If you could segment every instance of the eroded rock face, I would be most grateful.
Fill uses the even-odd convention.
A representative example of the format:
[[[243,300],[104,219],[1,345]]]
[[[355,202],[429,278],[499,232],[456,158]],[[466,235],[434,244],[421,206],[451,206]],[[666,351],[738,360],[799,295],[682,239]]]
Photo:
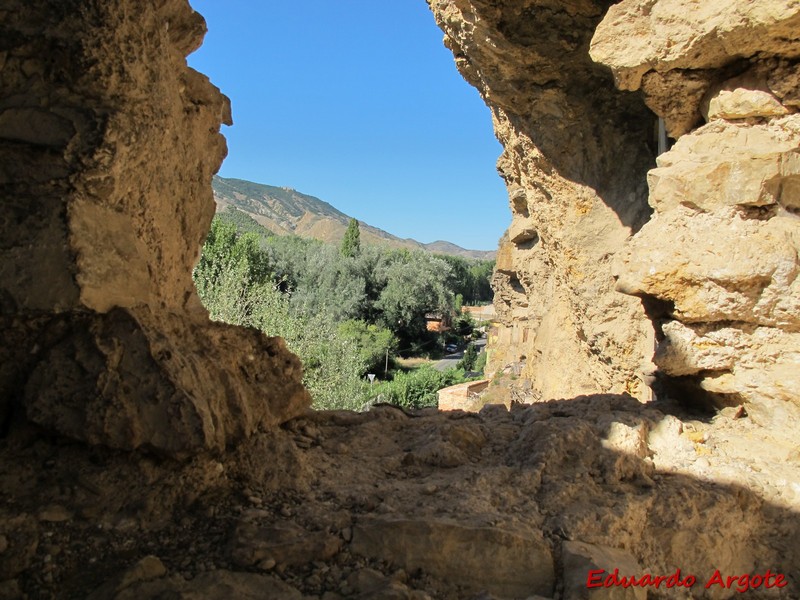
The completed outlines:
[[[673,137],[681,136],[698,123],[700,116],[697,105],[705,92],[711,85],[729,77],[732,71],[743,72],[742,63],[757,57],[759,61],[775,57],[789,62],[779,66],[794,72],[790,65],[800,57],[800,9],[793,0],[739,1],[699,4],[691,0],[624,0],[610,8],[592,41],[591,54],[595,60],[610,67],[620,88],[628,90],[644,89],[649,107],[667,120],[667,127]],[[778,83],[782,78],[773,65],[771,77],[778,89],[787,87]]]
[[[587,389],[628,392],[646,399],[654,345],[656,376],[666,376],[680,394],[721,406],[746,401],[753,416],[771,424],[794,414],[800,395],[798,252],[800,196],[800,115],[800,5],[785,0],[700,5],[686,0],[625,0],[617,4],[584,2],[429,0],[430,5],[464,76],[479,89],[493,113],[496,132],[505,149],[497,166],[508,184],[513,220],[498,252],[495,300],[502,325],[491,340],[490,370],[511,369],[541,398],[578,394]],[[669,135],[681,138],[652,171],[653,117],[643,103],[664,119]],[[642,304],[621,300],[613,288],[618,291],[644,299]]]
[[[708,123],[682,136],[670,151],[658,157],[658,167],[649,173],[650,203],[656,214],[618,256],[619,291],[660,301],[663,308],[655,361],[661,371],[683,386],[684,390],[718,406],[745,402],[750,416],[764,425],[790,427],[800,420],[800,132],[797,83],[800,72],[800,6],[789,2],[732,2],[714,9],[686,12],[685,1],[658,0],[648,13],[625,1],[611,9],[593,39],[592,55],[612,66],[620,85],[633,89],[651,75],[660,77],[663,85],[655,93],[642,83],[649,104],[666,119],[672,133],[683,134],[696,118],[681,121],[676,114],[703,116]],[[701,97],[680,94],[686,74],[702,81],[707,90]],[[624,48],[619,39],[650,32],[649,42]],[[671,96],[670,107],[661,101]]]
[[[148,446],[173,454],[226,446],[261,426],[287,419],[307,407],[308,397],[300,385],[300,364],[280,343],[255,333],[210,323],[196,296],[190,274],[214,211],[210,181],[226,152],[219,124],[230,121],[229,101],[202,75],[187,67],[185,56],[200,45],[206,26],[185,0],[138,3],[122,0],[71,3],[2,1],[3,33],[0,54],[0,182],[4,205],[0,251],[0,373],[1,421],[10,409],[9,401],[23,401],[28,418],[72,437],[123,448]]]
[[[548,1],[428,0],[463,76],[478,89],[492,111],[496,133],[505,148],[497,167],[506,182],[511,200],[512,223],[498,253],[494,300],[501,323],[490,341],[489,371],[497,371],[515,363],[536,394],[548,398],[600,391],[628,392],[643,398],[649,394],[642,382],[642,365],[652,355],[653,331],[640,302],[615,293],[611,269],[612,255],[649,219],[645,173],[654,165],[655,119],[637,94],[617,91],[610,73],[589,58],[589,43],[608,3],[588,0],[565,2]]]

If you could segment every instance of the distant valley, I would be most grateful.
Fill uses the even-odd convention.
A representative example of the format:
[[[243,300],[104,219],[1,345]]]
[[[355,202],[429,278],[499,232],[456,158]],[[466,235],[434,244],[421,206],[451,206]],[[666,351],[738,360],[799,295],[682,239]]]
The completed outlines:
[[[214,196],[218,213],[231,206],[246,213],[265,228],[279,235],[294,234],[301,237],[318,239],[325,242],[338,243],[343,237],[351,217],[324,201],[289,188],[271,186],[238,179],[232,179],[215,176],[213,180]],[[485,260],[493,260],[496,252],[464,249],[457,245],[446,241],[438,241],[426,244],[409,238],[403,239],[363,222],[359,221],[362,243],[397,248],[417,249],[435,253]]]

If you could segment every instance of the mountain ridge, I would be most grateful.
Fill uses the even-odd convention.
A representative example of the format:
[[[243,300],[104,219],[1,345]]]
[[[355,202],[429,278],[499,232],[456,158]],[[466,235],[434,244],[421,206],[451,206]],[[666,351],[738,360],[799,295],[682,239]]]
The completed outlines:
[[[318,239],[324,242],[335,243],[341,241],[351,217],[320,198],[308,195],[291,188],[258,183],[242,179],[214,176],[212,184],[217,214],[231,206],[248,214],[261,225],[278,235],[294,234],[303,237]],[[484,260],[493,260],[496,252],[466,249],[446,240],[439,240],[429,243],[423,243],[411,238],[401,238],[358,219],[362,243],[430,252]]]

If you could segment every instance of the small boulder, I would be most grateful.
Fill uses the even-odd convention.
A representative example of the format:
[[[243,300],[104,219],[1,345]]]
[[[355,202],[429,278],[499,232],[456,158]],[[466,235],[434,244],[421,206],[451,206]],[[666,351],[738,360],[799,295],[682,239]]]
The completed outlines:
[[[751,76],[746,75],[728,80],[721,85],[713,87],[706,95],[701,107],[701,111],[708,122],[715,119],[734,120],[756,117],[764,118],[784,116],[790,112],[771,92],[766,82]]]

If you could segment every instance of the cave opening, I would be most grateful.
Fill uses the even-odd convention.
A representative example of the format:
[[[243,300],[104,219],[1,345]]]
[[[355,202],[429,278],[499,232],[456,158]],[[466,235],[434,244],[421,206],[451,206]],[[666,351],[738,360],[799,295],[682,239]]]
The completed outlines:
[[[356,400],[336,396],[360,396],[369,372],[388,382],[387,372],[413,374],[418,356],[430,357],[430,364],[467,350],[470,323],[466,315],[448,315],[441,331],[434,331],[433,316],[491,299],[489,264],[507,220],[507,195],[494,166],[501,149],[491,128],[491,114],[477,93],[453,68],[453,56],[441,43],[442,34],[425,3],[382,8],[383,17],[398,26],[377,36],[369,22],[375,12],[363,2],[337,8],[322,3],[303,17],[278,5],[259,7],[224,7],[198,0],[192,4],[205,17],[209,29],[203,45],[189,57],[189,65],[204,72],[231,98],[234,126],[227,129],[228,155],[213,183],[219,221],[250,220],[250,231],[256,231],[265,271],[272,271],[271,289],[261,295],[283,295],[265,302],[243,287],[236,293],[224,293],[214,279],[218,270],[205,255],[194,274],[200,295],[214,319],[260,327],[269,335],[281,335],[305,362],[306,377],[319,408],[360,408]],[[358,221],[361,251],[340,260],[333,250],[323,251],[308,239],[339,246],[352,216]],[[370,343],[369,365],[359,379],[331,374],[353,372],[352,348],[365,351]],[[344,337],[371,327],[390,331],[394,336],[378,353],[376,334]],[[391,249],[432,252],[433,258],[396,257]],[[256,31],[267,21],[273,33],[268,44],[260,44]],[[225,307],[223,297],[244,299],[249,307]],[[225,232],[218,230],[209,238],[218,250]],[[258,317],[262,305],[276,314]],[[281,236],[298,236],[304,240],[286,241]],[[245,55],[251,60],[234,66]],[[374,247],[388,249],[375,255]]]
[[[504,295],[510,327],[495,347],[501,362],[504,342],[525,364],[507,376],[563,400],[463,412],[407,411],[384,405],[363,413],[309,411],[299,363],[282,342],[249,329],[208,321],[188,276],[214,210],[209,183],[225,152],[218,126],[230,117],[228,104],[208,79],[186,68],[185,56],[202,42],[203,24],[184,1],[82,0],[78,11],[65,10],[62,0],[37,3],[11,2],[4,13],[0,121],[1,188],[11,207],[1,245],[0,421],[19,409],[0,448],[0,595],[15,598],[255,597],[294,598],[449,598],[581,596],[593,569],[623,569],[632,574],[691,573],[699,582],[713,574],[780,573],[786,598],[798,596],[798,463],[790,386],[797,372],[788,344],[772,352],[770,364],[758,363],[757,395],[771,401],[726,409],[712,419],[676,418],[623,393],[640,357],[641,305],[613,292],[612,250],[630,238],[630,227],[598,190],[642,201],[632,178],[603,177],[612,160],[589,164],[592,153],[547,157],[539,147],[567,135],[566,151],[581,144],[616,149],[614,134],[647,145],[625,128],[625,109],[591,122],[609,139],[579,138],[588,131],[554,76],[531,86],[538,102],[526,102],[526,74],[580,73],[587,26],[595,27],[606,3],[582,2],[542,11],[541,36],[557,43],[550,55],[527,46],[538,37],[513,25],[530,2],[436,2],[437,14],[463,73],[487,95],[505,151],[499,163],[510,188],[523,191],[524,204],[497,258],[513,296]],[[797,120],[791,115],[742,123],[717,123],[703,133],[768,134]],[[779,213],[731,217],[756,242],[760,228],[786,226],[796,236],[796,217]],[[723,400],[738,400],[736,384],[710,365],[698,372]],[[672,231],[701,239],[709,217],[700,213]],[[797,145],[795,135],[768,139],[791,167]],[[792,247],[786,234],[759,245],[759,259]],[[730,321],[707,333],[736,336],[760,329]],[[698,345],[727,361],[730,345],[711,338]],[[663,317],[686,309],[679,303],[649,305],[651,314]],[[780,343],[796,334],[781,322],[764,332]],[[642,277],[627,287],[656,299],[644,286],[664,279]],[[605,89],[596,94],[600,107],[624,103]],[[613,156],[630,175],[642,165],[626,165],[627,146]],[[791,305],[775,303],[780,319],[796,318]],[[789,269],[758,281],[793,281]],[[692,190],[703,196],[706,178],[694,177]],[[795,205],[791,179],[780,200]],[[558,69],[535,60],[567,57]],[[748,268],[747,255],[723,267]],[[602,386],[612,393],[576,396]],[[631,126],[650,136],[649,122]]]

